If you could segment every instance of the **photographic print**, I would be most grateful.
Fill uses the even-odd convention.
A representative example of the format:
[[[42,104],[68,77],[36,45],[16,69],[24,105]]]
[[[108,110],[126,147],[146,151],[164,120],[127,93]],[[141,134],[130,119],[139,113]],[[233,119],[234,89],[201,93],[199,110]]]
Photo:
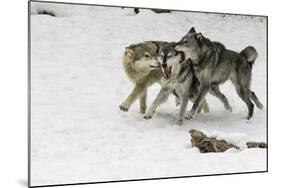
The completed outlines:
[[[245,15],[145,8],[50,2],[29,1],[29,178],[29,185],[33,187],[39,186],[64,185],[183,177],[260,172],[267,172],[267,20],[267,16],[257,15]]]

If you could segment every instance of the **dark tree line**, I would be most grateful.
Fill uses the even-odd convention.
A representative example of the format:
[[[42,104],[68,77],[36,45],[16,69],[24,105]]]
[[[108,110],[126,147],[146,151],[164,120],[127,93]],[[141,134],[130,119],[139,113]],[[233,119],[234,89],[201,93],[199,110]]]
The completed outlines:
[[[172,10],[162,9],[149,9],[156,13],[160,14],[161,13],[170,13],[171,11]],[[134,8],[134,11],[137,15],[140,11],[139,8]]]
[[[39,10],[38,9],[37,14],[49,15],[50,16],[56,17],[56,15],[53,11],[47,10]],[[158,14],[163,13],[170,13],[171,11],[172,10],[162,9],[149,9]],[[137,15],[140,11],[140,9],[138,8],[134,8],[134,11]],[[121,7],[122,9],[126,7]]]

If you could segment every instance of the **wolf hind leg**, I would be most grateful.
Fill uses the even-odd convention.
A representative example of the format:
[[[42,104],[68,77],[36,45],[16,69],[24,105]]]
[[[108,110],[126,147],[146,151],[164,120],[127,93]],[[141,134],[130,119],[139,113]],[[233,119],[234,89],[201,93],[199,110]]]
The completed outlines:
[[[186,119],[190,119],[193,118],[193,117],[198,111],[203,101],[204,100],[206,95],[209,90],[209,84],[205,83],[202,83],[199,89],[199,93],[192,107],[192,108],[185,117]]]
[[[231,80],[234,84],[237,92],[241,99],[246,103],[248,110],[248,114],[247,118],[248,120],[253,116],[254,110],[254,105],[250,98],[255,99],[255,95],[252,95],[252,93],[250,89],[251,75],[251,70],[249,69],[238,69],[237,73],[233,76],[232,76]]]
[[[250,98],[250,94],[247,89],[243,88],[240,89],[240,94],[243,101],[247,104],[248,110],[248,115],[247,119],[249,120],[253,115],[254,109],[254,105],[251,101]]]
[[[205,113],[209,113],[210,111],[209,106],[206,100],[207,99],[203,99],[202,103],[198,109],[197,113],[201,113],[203,111]],[[193,98],[190,98],[193,103],[194,103],[196,98],[195,97],[191,97]]]
[[[254,109],[254,105],[250,99],[250,91],[249,89],[244,87],[240,84],[236,82],[235,85],[236,90],[240,98],[246,103],[248,110],[248,114],[247,119],[250,120],[250,119],[253,115]]]
[[[250,91],[250,97],[254,102],[259,109],[263,109],[263,105],[262,104],[259,100],[255,93],[252,91]]]
[[[147,90],[146,88],[140,98],[140,111],[143,115],[145,112],[147,107],[146,104],[147,94]]]
[[[209,106],[205,98],[199,108],[197,113],[201,113],[203,111],[205,113],[209,113],[210,111]]]

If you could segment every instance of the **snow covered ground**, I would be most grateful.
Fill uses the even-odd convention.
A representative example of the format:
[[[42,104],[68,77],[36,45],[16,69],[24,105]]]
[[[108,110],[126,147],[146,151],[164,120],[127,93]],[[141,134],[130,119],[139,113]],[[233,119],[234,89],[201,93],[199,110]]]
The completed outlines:
[[[173,12],[169,14],[157,14],[149,10],[142,10],[137,15],[130,9],[104,7],[38,3],[33,2],[31,8],[31,97],[31,185],[56,184],[165,177],[259,171],[266,171],[266,150],[260,149],[247,149],[240,151],[230,150],[224,153],[214,154],[200,154],[197,148],[192,148],[188,131],[193,128],[200,130],[211,136],[218,136],[241,146],[247,141],[266,141],[266,19],[259,17],[227,16],[210,14],[183,12]],[[122,57],[125,47],[132,43],[151,40],[177,41],[193,26],[209,38],[223,42],[227,48],[239,51],[249,45],[254,45],[260,54],[253,69],[252,89],[256,93],[265,107],[262,111],[255,108],[254,116],[250,122],[246,121],[247,110],[245,105],[237,95],[234,88],[229,81],[220,87],[230,101],[234,112],[226,112],[221,102],[211,96],[206,97],[212,112],[208,114],[200,114],[194,119],[187,121],[180,127],[175,125],[178,109],[174,103],[174,97],[170,97],[168,102],[161,106],[152,120],[144,120],[138,109],[138,102],[133,105],[128,113],[124,113],[119,110],[118,106],[127,96],[133,87],[124,73],[122,65]],[[160,85],[154,85],[149,90],[148,103],[149,105],[159,90]],[[56,17],[35,14],[39,10],[47,10],[55,13]]]

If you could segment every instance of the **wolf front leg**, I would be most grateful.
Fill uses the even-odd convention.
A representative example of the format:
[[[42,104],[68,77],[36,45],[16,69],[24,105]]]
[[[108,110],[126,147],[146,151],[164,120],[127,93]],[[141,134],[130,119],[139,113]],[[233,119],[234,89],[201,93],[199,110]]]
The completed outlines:
[[[186,88],[182,97],[182,100],[180,104],[181,104],[180,107],[179,115],[178,119],[176,123],[178,125],[182,125],[183,120],[184,118],[184,114],[186,110],[187,105],[189,100],[190,90],[191,85],[192,81],[192,79],[186,86]]]
[[[209,84],[205,83],[200,84],[199,93],[192,107],[192,108],[185,118],[188,119],[189,119],[193,118],[195,114],[196,114],[204,99],[206,95],[209,90]]]
[[[131,93],[121,105],[119,105],[120,110],[124,111],[128,111],[132,103],[138,98],[143,95],[144,92],[146,88],[145,85],[140,85],[136,84],[132,92]]]
[[[145,113],[144,118],[145,119],[151,119],[157,108],[158,107],[165,102],[166,102],[169,96],[172,91],[172,89],[168,88],[161,88],[161,89],[157,96],[150,107],[149,108],[147,112]]]

